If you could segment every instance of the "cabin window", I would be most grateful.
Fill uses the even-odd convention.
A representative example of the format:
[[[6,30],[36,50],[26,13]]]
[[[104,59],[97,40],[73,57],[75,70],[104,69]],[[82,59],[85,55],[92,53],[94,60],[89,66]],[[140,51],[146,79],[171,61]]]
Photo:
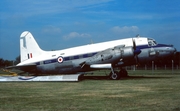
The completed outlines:
[[[67,61],[71,59],[69,57],[65,57],[64,60],[65,61]]]
[[[74,56],[74,59],[79,59],[79,56]]]
[[[83,55],[79,55],[80,60],[82,57],[83,59]]]
[[[72,56],[68,58],[71,60],[73,60],[75,58]]]
[[[87,58],[88,56],[88,54],[84,54],[83,57],[83,58]]]
[[[91,53],[89,53],[88,56],[89,57],[93,56],[93,54]]]

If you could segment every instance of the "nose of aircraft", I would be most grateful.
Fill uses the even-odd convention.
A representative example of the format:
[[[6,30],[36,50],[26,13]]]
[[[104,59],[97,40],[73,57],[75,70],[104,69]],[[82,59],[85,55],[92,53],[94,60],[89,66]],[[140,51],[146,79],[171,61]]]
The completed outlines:
[[[173,51],[174,52],[173,54],[174,56],[177,52],[176,48],[174,48]]]
[[[174,45],[170,45],[166,47],[166,52],[168,52],[169,52],[169,56],[174,56],[172,55],[176,54],[177,51],[175,47],[172,46]],[[167,54],[168,54],[168,53],[167,53]]]
[[[172,46],[174,45],[170,45],[169,49],[172,54],[176,53],[177,50],[175,50],[177,49]]]
[[[174,53],[178,52],[177,51],[175,47],[174,49]]]
[[[175,47],[174,49],[174,53],[178,52],[177,51]]]

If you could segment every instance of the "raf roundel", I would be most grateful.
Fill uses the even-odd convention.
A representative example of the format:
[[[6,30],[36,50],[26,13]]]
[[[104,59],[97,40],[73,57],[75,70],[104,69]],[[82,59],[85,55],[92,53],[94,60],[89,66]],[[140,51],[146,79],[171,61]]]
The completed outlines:
[[[63,56],[62,58],[61,56],[57,58],[57,61],[60,63],[64,62],[63,61]]]

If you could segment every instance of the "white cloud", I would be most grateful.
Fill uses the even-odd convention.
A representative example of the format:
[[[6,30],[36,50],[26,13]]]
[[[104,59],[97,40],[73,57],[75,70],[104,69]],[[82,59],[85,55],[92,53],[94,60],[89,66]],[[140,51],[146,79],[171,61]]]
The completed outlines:
[[[86,33],[83,33],[81,34],[77,32],[72,32],[67,35],[63,36],[64,39],[67,40],[75,38],[84,38],[91,37],[91,35]]]
[[[43,34],[44,33],[49,34],[57,34],[61,33],[61,29],[57,27],[50,25],[45,27],[42,29]]]
[[[131,27],[126,26],[122,27],[116,26],[112,28],[111,27],[111,31],[113,31],[115,33],[129,33],[134,32],[134,33],[138,32],[139,28],[136,26],[129,26]]]
[[[5,3],[3,2],[0,4],[7,4],[9,5],[8,10],[10,10],[13,12],[9,13],[3,12],[3,15],[6,15],[6,17],[13,15],[22,16],[20,17],[24,16],[27,17],[42,14],[54,14],[67,12],[75,10],[81,10],[85,8],[92,7],[92,6],[102,4],[107,3],[112,0],[78,0],[50,0],[46,1],[42,0],[35,1],[29,0],[24,0],[20,2],[18,1],[20,0],[13,0],[11,1],[5,1]],[[0,12],[2,12],[1,9]],[[8,9],[3,9],[6,10]],[[19,8],[20,7],[22,8]]]

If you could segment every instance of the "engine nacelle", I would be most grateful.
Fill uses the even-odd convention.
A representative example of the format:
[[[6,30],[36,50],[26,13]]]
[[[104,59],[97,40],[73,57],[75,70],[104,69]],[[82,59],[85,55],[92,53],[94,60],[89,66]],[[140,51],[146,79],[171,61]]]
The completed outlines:
[[[117,47],[113,48],[107,49],[96,54],[85,61],[86,66],[87,65],[98,64],[104,64],[109,63],[116,64],[121,61],[125,61],[131,59],[135,58],[134,57],[134,51],[133,47]]]
[[[130,59],[134,59],[134,55],[135,56],[133,47],[124,47],[121,51],[121,56],[123,61],[130,60]]]

